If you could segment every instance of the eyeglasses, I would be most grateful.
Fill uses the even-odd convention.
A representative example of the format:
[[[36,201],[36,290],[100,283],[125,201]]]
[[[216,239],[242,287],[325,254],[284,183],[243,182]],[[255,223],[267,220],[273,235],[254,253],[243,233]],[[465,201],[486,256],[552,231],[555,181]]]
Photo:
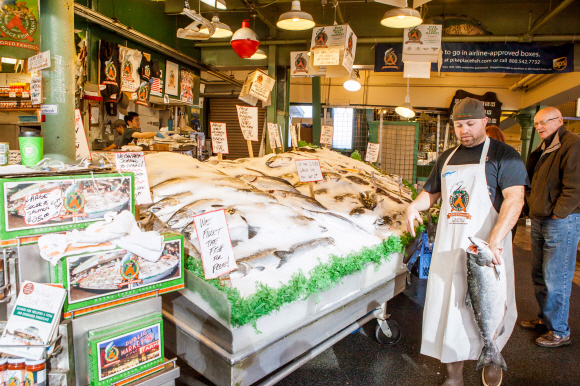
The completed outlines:
[[[544,126],[549,122],[553,120],[559,119],[559,117],[555,117],[553,118],[544,120],[537,122],[536,122],[532,125],[536,128],[541,125],[542,126]]]

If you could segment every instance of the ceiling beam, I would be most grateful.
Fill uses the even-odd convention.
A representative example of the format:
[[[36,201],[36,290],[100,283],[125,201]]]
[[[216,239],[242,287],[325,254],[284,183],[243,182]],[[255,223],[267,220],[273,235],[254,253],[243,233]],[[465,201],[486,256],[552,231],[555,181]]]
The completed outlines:
[[[523,40],[527,40],[531,39],[534,33],[542,26],[548,21],[561,12],[569,5],[576,0],[565,0],[553,10],[535,22],[533,26],[523,35]]]
[[[247,0],[241,0],[244,5],[251,11],[252,11],[256,12],[257,16],[270,28],[276,28],[276,26],[270,22],[266,16],[258,9],[255,7],[254,3],[251,3]]]

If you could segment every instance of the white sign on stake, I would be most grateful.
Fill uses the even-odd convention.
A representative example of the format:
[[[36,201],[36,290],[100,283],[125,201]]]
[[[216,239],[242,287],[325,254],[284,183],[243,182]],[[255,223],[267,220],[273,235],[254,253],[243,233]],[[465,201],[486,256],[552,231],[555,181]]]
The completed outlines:
[[[291,143],[292,147],[298,147],[297,135],[296,130],[296,125],[290,125]]]
[[[324,178],[321,171],[320,163],[318,159],[306,159],[304,160],[297,160],[295,161],[298,174],[300,182],[309,182],[322,181]]]
[[[402,175],[399,175],[398,178],[399,189],[401,193],[403,186],[403,179]]]
[[[245,140],[250,141],[258,141],[258,107],[252,107],[236,105],[237,109],[239,124]]]
[[[35,72],[33,73],[32,73],[30,86],[31,90],[31,101],[33,105],[38,105],[42,103],[42,96],[41,91],[42,77],[40,73],[39,72]]]
[[[332,145],[333,139],[333,126],[322,126],[321,131],[320,143],[323,144]]]
[[[50,67],[51,65],[50,50],[28,58],[28,70],[29,72],[41,70]]]
[[[367,148],[365,157],[365,161],[368,162],[377,162],[379,153],[380,144],[370,143],[370,141],[367,145]]]
[[[199,242],[205,279],[214,279],[231,271],[237,269],[237,265],[235,259],[226,219],[225,211],[221,208],[220,210],[207,212],[193,217],[195,227],[197,236]]]
[[[143,152],[115,152],[115,162],[117,171],[122,173],[126,172],[130,172],[134,173],[135,187],[135,203],[138,205],[148,204],[152,203],[144,154]]]
[[[90,152],[81,114],[79,109],[75,109],[75,123],[76,155],[76,159],[85,158],[91,160],[92,156]]]
[[[273,123],[268,123],[268,133],[270,144],[271,149],[273,150],[278,147],[282,147],[281,142],[279,138],[279,133],[278,129],[277,124]]]
[[[212,144],[212,149],[214,153],[219,154],[228,154],[229,152],[227,136],[226,129],[226,123],[219,123],[210,121],[211,134]]]

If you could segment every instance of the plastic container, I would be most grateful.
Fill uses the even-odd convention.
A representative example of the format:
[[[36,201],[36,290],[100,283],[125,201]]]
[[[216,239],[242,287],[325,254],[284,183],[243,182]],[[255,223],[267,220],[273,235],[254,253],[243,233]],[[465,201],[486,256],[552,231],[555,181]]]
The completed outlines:
[[[8,366],[7,362],[8,358],[7,358],[3,357],[5,358],[0,358],[0,385],[6,385],[6,383],[5,372]]]
[[[6,385],[20,385],[24,382],[25,372],[26,367],[24,358],[10,358],[7,362],[7,368],[4,373],[5,375],[5,379]]]
[[[25,385],[46,386],[47,382],[46,361],[44,360],[26,360],[25,363],[26,367],[25,380]]]
[[[36,131],[27,131],[19,133],[19,141],[22,164],[26,166],[33,166],[37,164],[43,157],[43,135]]]

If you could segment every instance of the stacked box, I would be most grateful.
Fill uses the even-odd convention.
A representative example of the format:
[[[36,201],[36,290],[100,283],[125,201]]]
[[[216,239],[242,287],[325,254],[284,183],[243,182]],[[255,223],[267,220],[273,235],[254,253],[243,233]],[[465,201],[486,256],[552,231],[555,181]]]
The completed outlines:
[[[126,304],[159,294],[175,291],[184,288],[184,262],[183,235],[167,233],[163,234],[165,246],[161,258],[156,262],[150,262],[123,249],[116,249],[82,254],[65,257],[51,270],[51,282],[62,284],[67,291],[67,297],[63,309],[63,317],[69,318],[73,315],[82,315]]]
[[[88,331],[88,365],[89,377],[91,386],[100,386],[109,385],[130,377],[134,379],[150,374],[152,370],[159,370],[163,369],[164,355],[163,322],[161,313],[155,312],[135,319],[94,330]]]

